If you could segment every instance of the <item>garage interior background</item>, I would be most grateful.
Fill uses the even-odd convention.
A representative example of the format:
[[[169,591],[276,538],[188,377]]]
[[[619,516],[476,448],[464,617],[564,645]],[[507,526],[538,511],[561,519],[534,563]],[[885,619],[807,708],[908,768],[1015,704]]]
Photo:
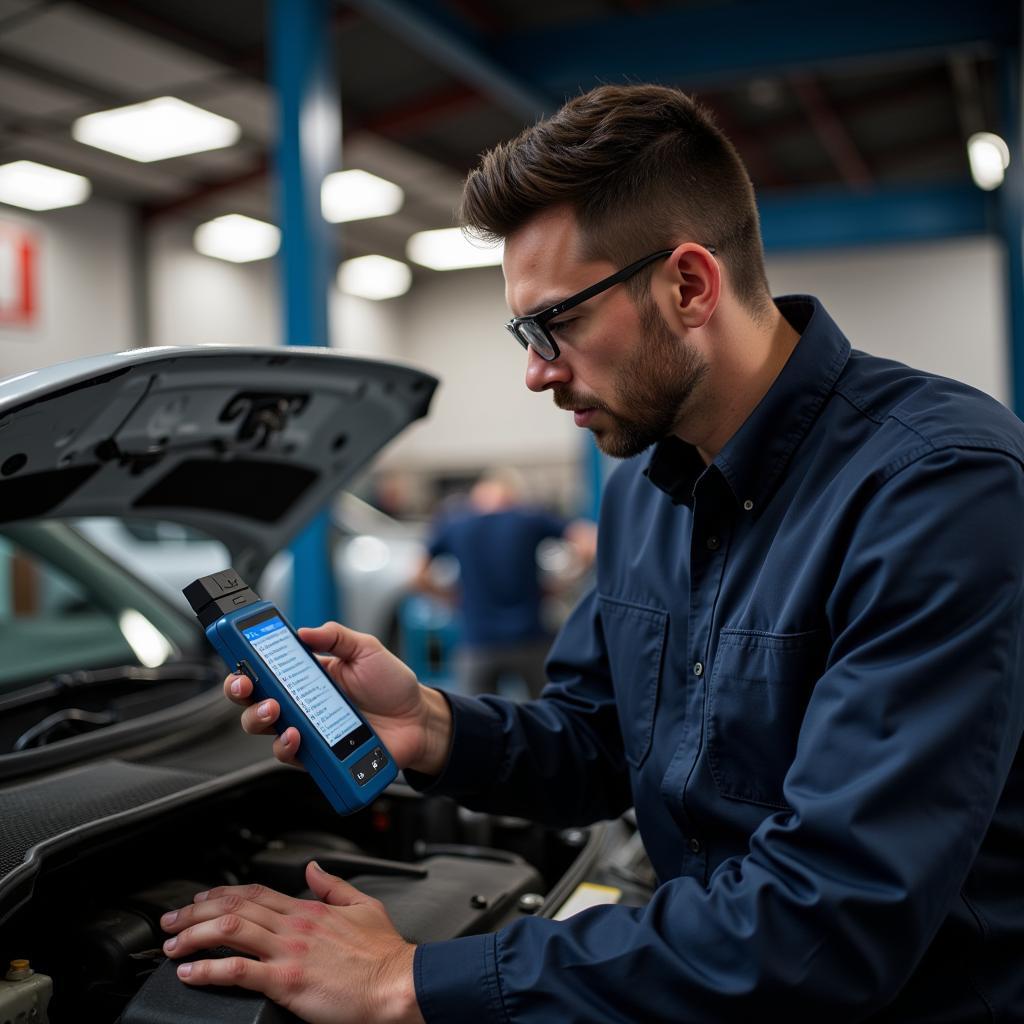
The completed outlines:
[[[703,0],[352,0],[330,4],[330,32],[343,128],[342,166],[366,170],[401,186],[406,196],[398,213],[333,226],[338,259],[379,253],[409,265],[413,283],[405,295],[377,302],[330,290],[330,338],[340,351],[399,359],[426,368],[443,380],[430,420],[414,428],[388,452],[381,465],[421,476],[468,473],[500,461],[520,465],[565,503],[580,502],[589,448],[569,417],[523,387],[523,354],[501,328],[507,315],[499,267],[438,272],[409,261],[405,243],[414,232],[450,226],[462,178],[479,153],[597,81],[660,81],[693,90],[714,112],[748,164],[761,204],[772,290],[818,293],[857,346],[967,381],[1021,409],[1022,336],[1020,90],[1020,4],[1007,2],[737,2]],[[0,323],[0,377],[81,355],[143,345],[217,343],[276,345],[283,335],[278,271],[273,258],[237,264],[200,255],[192,243],[197,225],[228,213],[276,222],[273,161],[276,111],[267,44],[272,5],[251,0],[79,0],[0,0],[0,165],[27,159],[88,177],[92,196],[81,205],[35,213],[0,203],[0,227],[29,229],[39,246],[37,313],[30,324]],[[143,164],[74,140],[70,129],[83,114],[171,95],[237,122],[241,137],[225,148]],[[996,131],[1010,144],[1011,160],[1003,186],[987,193],[971,181],[965,140],[977,131]]]

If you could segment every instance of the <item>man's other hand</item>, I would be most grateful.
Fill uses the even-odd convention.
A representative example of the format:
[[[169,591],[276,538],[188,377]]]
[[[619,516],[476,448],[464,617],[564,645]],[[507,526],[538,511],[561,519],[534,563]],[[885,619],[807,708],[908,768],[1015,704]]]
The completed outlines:
[[[414,947],[399,935],[382,904],[310,862],[305,878],[318,900],[300,900],[258,885],[219,887],[196,895],[191,905],[164,915],[160,925],[173,936],[163,946],[172,960],[223,944],[259,959],[238,956],[179,964],[178,977],[189,985],[237,986],[260,992],[311,1024],[362,1024],[367,1021],[423,1024],[416,1000],[413,976]]]

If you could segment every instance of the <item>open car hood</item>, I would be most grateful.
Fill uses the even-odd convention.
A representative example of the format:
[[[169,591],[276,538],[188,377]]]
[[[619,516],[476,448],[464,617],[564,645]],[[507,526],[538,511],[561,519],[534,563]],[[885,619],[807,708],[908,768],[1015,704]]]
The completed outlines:
[[[0,381],[0,523],[35,518],[107,515],[160,518],[190,525],[223,542],[231,552],[234,568],[254,580],[273,554],[290,542],[337,489],[345,485],[383,446],[411,422],[425,415],[437,383],[434,377],[400,365],[348,357],[319,348],[160,347],[85,358]]]

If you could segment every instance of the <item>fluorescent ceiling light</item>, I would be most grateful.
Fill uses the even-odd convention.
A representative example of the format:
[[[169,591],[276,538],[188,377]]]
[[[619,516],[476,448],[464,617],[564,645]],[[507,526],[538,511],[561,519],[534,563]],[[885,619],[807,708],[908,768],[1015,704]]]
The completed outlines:
[[[35,211],[47,210],[81,204],[91,195],[91,182],[85,177],[27,160],[20,160],[0,166],[0,202]]]
[[[1000,136],[987,132],[980,132],[972,135],[968,141],[968,153],[971,175],[976,185],[983,190],[990,191],[1000,186],[1004,179],[1004,173],[1009,164],[1010,156],[1007,144]]]
[[[87,115],[76,120],[72,126],[72,135],[78,141],[137,161],[148,162],[230,146],[240,138],[240,129],[237,123],[173,97],[161,97],[149,101]]]
[[[278,251],[280,244],[280,229],[274,225],[238,214],[231,214],[216,218],[199,226],[194,233],[194,245],[197,251],[205,255],[237,263],[254,261],[271,257]]]
[[[404,202],[404,192],[398,185],[364,171],[354,169],[330,174],[325,177],[321,190],[321,202],[324,219],[331,223],[337,223],[390,215],[398,211]]]
[[[501,265],[503,253],[503,243],[492,245],[479,241],[471,241],[458,227],[419,232],[411,236],[407,244],[407,256],[416,263],[437,270],[451,270],[475,267]]]
[[[381,300],[396,297],[406,293],[411,285],[411,270],[406,264],[380,255],[368,255],[344,261],[339,267],[337,280],[339,288],[347,294],[374,300]]]

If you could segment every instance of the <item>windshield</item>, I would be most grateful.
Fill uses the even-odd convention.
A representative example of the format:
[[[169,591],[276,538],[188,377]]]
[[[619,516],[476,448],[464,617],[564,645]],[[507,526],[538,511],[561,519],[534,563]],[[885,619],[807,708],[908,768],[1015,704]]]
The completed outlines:
[[[197,649],[197,628],[185,617],[177,614],[165,601],[115,565],[61,523],[26,523],[0,529],[0,650],[0,693],[64,673],[118,666],[157,667]]]

